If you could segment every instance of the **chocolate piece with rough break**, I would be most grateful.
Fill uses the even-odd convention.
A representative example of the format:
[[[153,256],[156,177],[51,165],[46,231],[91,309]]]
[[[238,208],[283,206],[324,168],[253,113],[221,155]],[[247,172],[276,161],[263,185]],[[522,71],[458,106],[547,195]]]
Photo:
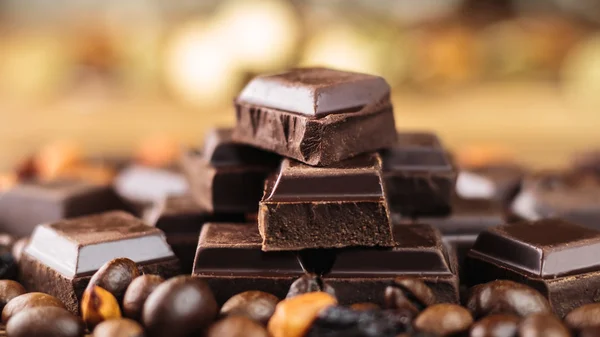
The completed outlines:
[[[557,219],[546,219],[532,222],[526,221],[493,227],[480,234],[467,259],[468,285],[474,285],[500,279],[507,279],[526,284],[536,289],[547,297],[555,313],[560,317],[579,306],[597,301],[598,297],[597,289],[600,288],[600,263],[598,259],[600,252],[600,231]]]
[[[153,225],[164,232],[168,243],[171,247],[174,253],[180,260],[183,273],[187,274],[191,273],[198,243],[198,237],[203,225],[208,222],[244,222],[245,216],[241,214],[212,213],[200,206],[198,206],[191,196],[186,194],[181,196],[171,196],[159,203],[147,214],[145,219],[147,223]]]
[[[326,167],[314,167],[289,159],[284,159],[277,175],[268,178],[263,199],[260,203],[258,220],[259,230],[263,239],[263,251],[298,250],[309,248],[339,248],[351,246],[393,246],[390,218],[382,182],[381,161],[379,154],[366,154]]]
[[[512,211],[522,219],[535,220],[552,217],[557,217],[565,220],[596,229],[600,229],[600,176],[590,173],[580,173],[576,172],[556,173],[547,172],[539,174],[526,179],[520,192],[512,203]]]
[[[374,151],[393,146],[396,140],[395,122],[390,97],[390,87],[382,77],[322,68],[302,68],[279,74],[256,77],[245,87],[235,101],[237,122],[233,137],[237,141],[279,154],[311,165],[326,166],[362,153]]]
[[[392,147],[382,151],[383,174],[390,209],[405,216],[436,215],[447,215],[450,211],[450,199],[454,189],[456,178],[456,171],[436,135],[424,132],[400,132],[398,136],[398,142]]]
[[[184,154],[181,164],[190,184],[190,188],[192,195],[199,204],[209,211],[235,213],[256,212],[263,192],[265,179],[269,173],[273,172],[279,165],[281,158],[277,155],[244,145],[234,143],[231,138],[232,129],[214,129],[207,134],[203,151],[189,151]]]
[[[130,206],[119,197],[111,186],[95,184],[79,180],[57,180],[49,182],[28,182],[17,185],[4,193],[0,194],[0,228],[15,236],[28,236],[38,224],[57,221],[63,219],[99,213],[111,210],[129,210]]]
[[[124,212],[115,211],[41,225],[36,228],[20,260],[20,273],[23,284],[27,290],[47,293],[60,299],[70,311],[76,314],[79,312],[79,301],[92,275],[105,263],[115,258],[129,258],[138,264],[142,272],[161,275],[165,278],[176,275],[179,271],[179,262],[171,250],[161,231]]]

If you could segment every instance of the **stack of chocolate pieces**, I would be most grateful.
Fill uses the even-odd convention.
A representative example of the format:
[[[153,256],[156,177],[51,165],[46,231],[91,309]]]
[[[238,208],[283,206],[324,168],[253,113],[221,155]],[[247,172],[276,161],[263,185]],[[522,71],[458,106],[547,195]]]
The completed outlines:
[[[216,217],[214,221],[204,219],[193,267],[193,275],[207,280],[220,304],[241,291],[262,290],[283,298],[296,278],[309,273],[333,286],[341,303],[373,302],[381,304],[383,290],[396,277],[406,275],[418,277],[427,283],[442,302],[458,302],[458,276],[455,256],[447,249],[438,230],[424,223],[392,224],[392,213],[398,212],[412,219],[417,216],[444,216],[449,214],[457,174],[438,139],[432,133],[396,132],[389,85],[380,77],[321,68],[303,68],[280,74],[253,78],[235,101],[237,124],[233,130],[219,129],[210,133],[202,151],[191,150],[181,160],[190,185],[190,196],[199,210]],[[222,221],[224,215],[245,217],[245,223]]]

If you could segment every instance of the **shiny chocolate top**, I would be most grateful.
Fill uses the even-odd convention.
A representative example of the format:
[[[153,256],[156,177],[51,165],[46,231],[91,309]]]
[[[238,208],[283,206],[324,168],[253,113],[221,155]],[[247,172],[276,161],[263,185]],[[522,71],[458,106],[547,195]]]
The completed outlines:
[[[418,171],[435,172],[449,172],[455,175],[452,163],[443,148],[439,139],[435,134],[426,132],[400,132],[398,135],[398,141],[393,147],[382,151],[382,160],[384,172],[397,172],[401,174],[408,172]]]
[[[67,277],[73,277],[96,271],[105,263],[115,258],[124,257],[139,263],[168,258],[173,258],[173,254],[161,231],[124,212],[115,211],[96,215],[65,220],[54,223],[39,225],[35,230],[25,252],[42,263],[56,270]]]
[[[600,270],[600,262],[598,258],[600,254],[600,231],[592,229],[557,219],[545,219],[537,221],[524,221],[490,228],[480,234],[468,256],[483,259],[496,264],[518,271],[531,274],[543,278],[552,278],[558,276],[577,274],[583,272]]]
[[[280,159],[279,155],[260,150],[256,148],[233,142],[232,137],[233,129],[229,128],[216,128],[209,131],[206,136],[202,155],[205,161],[209,162],[213,166],[217,167],[226,166],[246,165],[269,166],[278,166]]]
[[[381,174],[381,160],[379,154],[365,154],[325,167],[314,167],[289,159],[284,159],[278,174],[268,178],[263,202],[325,201],[348,201],[382,199],[384,195]]]
[[[323,68],[299,68],[275,75],[259,76],[250,81],[240,94],[237,100],[244,103],[298,113],[303,115],[319,117],[329,114],[357,109],[370,104],[374,104],[388,97],[390,92],[390,87],[382,77],[370,75]]]

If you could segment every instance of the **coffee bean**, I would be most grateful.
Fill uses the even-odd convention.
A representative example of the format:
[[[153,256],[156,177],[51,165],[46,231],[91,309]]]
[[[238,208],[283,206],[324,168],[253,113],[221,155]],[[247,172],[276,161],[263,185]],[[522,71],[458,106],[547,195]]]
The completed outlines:
[[[600,337],[600,326],[595,326],[597,327],[590,327],[584,328],[581,330],[577,336],[580,337]]]
[[[206,337],[269,337],[267,330],[262,325],[247,317],[243,316],[230,316],[214,324],[208,331]]]
[[[255,321],[265,325],[273,314],[276,306],[279,300],[276,296],[262,291],[246,291],[230,298],[221,308],[220,314],[224,316],[239,315],[245,316]]]
[[[29,237],[25,237],[16,241],[12,246],[11,252],[12,252],[13,257],[17,263],[20,261],[24,248],[26,247],[29,242]]]
[[[593,303],[589,304],[583,305],[573,310],[566,315],[564,319],[565,323],[570,329],[575,330],[580,330],[584,328],[591,327],[600,327],[600,303]]]
[[[24,310],[16,314],[11,318],[6,327],[7,336],[16,337],[80,337],[84,336],[85,327],[82,321],[65,309],[54,307],[37,307]]]
[[[321,279],[322,278],[315,274],[305,274],[293,282],[287,294],[286,298],[290,298],[298,295],[307,293],[312,292],[325,292],[329,294],[334,297],[336,296],[334,288],[329,285]]]
[[[520,337],[570,337],[571,335],[566,327],[557,317],[552,314],[546,313],[538,313],[527,316],[521,323],[518,329]]]
[[[310,328],[312,323],[316,319],[319,312],[326,308],[337,304],[337,300],[330,294],[323,292],[308,292],[310,293],[301,294],[281,301],[277,304],[275,312],[269,321],[267,328],[272,337],[303,337]]]
[[[143,322],[147,330],[147,334],[152,337],[160,337],[164,336],[175,337],[185,337],[194,334],[198,334],[212,323],[217,315],[218,309],[214,295],[205,281],[187,276],[179,276],[168,280],[159,285],[148,297],[143,307]]]
[[[6,324],[10,319],[13,316],[26,309],[40,307],[54,307],[66,309],[63,303],[55,297],[47,294],[36,292],[20,295],[14,298],[7,303],[2,311],[2,322]]]
[[[121,318],[121,313],[119,305],[115,297],[108,291],[98,286],[92,286],[85,290],[81,300],[81,311],[82,317],[88,328],[92,329],[99,324],[104,321],[112,319],[117,319]]]
[[[138,321],[141,319],[143,306],[147,298],[164,280],[161,276],[148,274],[139,276],[130,283],[125,293],[123,300],[123,312],[125,316]]]
[[[477,318],[486,316],[492,314],[498,314],[502,313],[509,314],[513,314],[521,317],[525,317],[534,313],[552,313],[551,308],[547,299],[536,290],[523,284],[505,280],[499,280],[475,286],[470,291],[467,303],[467,307],[473,314]]]
[[[126,258],[117,258],[105,263],[92,277],[87,287],[98,286],[108,291],[116,298],[118,303],[122,303],[123,298],[127,288],[133,280],[140,275],[137,265],[134,261]]]
[[[145,336],[143,327],[140,324],[133,320],[127,319],[111,319],[103,322],[96,326],[96,327],[93,331],[93,337],[143,337]]]
[[[493,315],[489,315],[474,323],[470,332],[470,337],[516,337],[518,326],[520,319],[518,316],[503,314],[495,314]]]
[[[399,277],[394,280],[394,282],[385,289],[385,299],[386,307],[391,309],[398,308],[407,308],[413,311],[417,312],[421,311],[427,307],[436,303],[435,295],[429,287],[422,281],[416,278],[410,277]]]
[[[0,280],[0,312],[9,301],[18,296],[25,294],[26,292],[25,288],[19,283],[15,281],[9,280]]]
[[[415,328],[420,331],[434,333],[442,336],[446,336],[462,332],[467,331],[474,321],[469,311],[459,305],[443,303],[445,304],[437,304],[430,306],[420,313],[415,320],[414,323]]]
[[[311,325],[310,329],[304,337],[344,337],[348,336],[363,337],[394,337],[409,330],[412,316],[403,315],[399,310],[354,310],[350,308],[339,306],[331,306],[319,312],[318,316]]]

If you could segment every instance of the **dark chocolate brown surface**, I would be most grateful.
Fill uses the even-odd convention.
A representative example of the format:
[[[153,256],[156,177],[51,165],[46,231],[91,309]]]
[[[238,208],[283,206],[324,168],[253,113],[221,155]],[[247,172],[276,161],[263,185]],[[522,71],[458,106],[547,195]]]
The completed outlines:
[[[99,213],[111,210],[129,210],[130,208],[115,192],[111,186],[99,185],[77,180],[59,180],[50,182],[27,182],[18,185],[0,195],[0,228],[9,233],[16,236],[29,236],[37,224],[53,222],[63,219]]]
[[[594,301],[596,290],[600,284],[600,263],[597,258],[600,253],[600,232],[596,230],[557,219],[545,219],[531,222],[524,221],[490,228],[480,235],[468,255],[467,266],[470,285],[488,282],[497,279],[510,279],[530,285],[542,292],[549,300],[555,312],[561,317],[575,307]]]
[[[525,170],[518,165],[510,163],[500,163],[479,167],[461,169],[458,175],[456,186],[456,191],[459,196],[468,199],[489,199],[496,200],[506,206],[508,205],[519,191]]]
[[[379,154],[369,154],[356,157],[328,167],[313,167],[285,158],[277,175],[271,176],[267,181],[263,198],[260,204],[258,221],[263,243],[263,249],[267,251],[280,250],[296,250],[308,248],[338,248],[350,246],[392,246],[393,242],[388,208],[384,196],[381,173],[381,160]]]
[[[202,152],[202,157],[214,167],[251,166],[268,167],[273,168],[280,164],[281,159],[278,155],[257,149],[252,147],[237,143],[232,140],[233,129],[229,128],[216,128],[209,130],[206,136]]]
[[[233,134],[234,140],[282,155],[311,165],[326,166],[362,153],[369,152],[392,146],[396,139],[395,122],[389,96],[389,88],[383,79],[379,77],[318,68],[292,70],[288,73],[257,78],[251,81],[236,100],[237,124]]]
[[[437,137],[433,133],[419,132],[399,132],[397,144],[390,148],[382,151],[382,157],[384,180],[386,186],[389,205],[392,211],[400,213],[406,216],[431,215],[447,215],[450,211],[450,197],[453,191],[456,178],[456,171]]]
[[[531,176],[526,179],[520,192],[512,203],[512,211],[518,216],[524,219],[533,220],[551,217],[559,217],[569,221],[593,228],[600,229],[600,176],[591,173],[579,172],[570,172],[560,173],[548,172]]]

